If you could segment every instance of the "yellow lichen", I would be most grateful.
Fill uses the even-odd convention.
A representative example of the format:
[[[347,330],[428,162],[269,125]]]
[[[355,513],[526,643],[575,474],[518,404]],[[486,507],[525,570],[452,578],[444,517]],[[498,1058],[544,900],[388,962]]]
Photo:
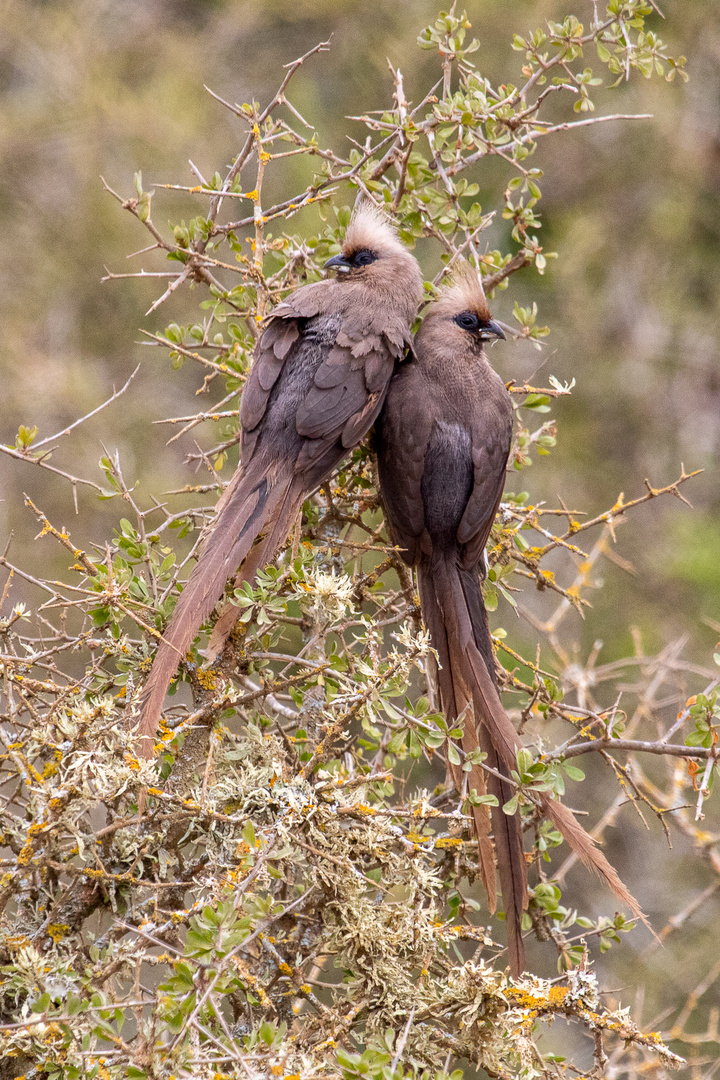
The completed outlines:
[[[70,928],[68,924],[53,924],[49,924],[47,931],[48,934],[56,944],[69,932]]]
[[[215,689],[217,685],[217,679],[211,672],[198,670],[196,676],[198,683],[205,689],[210,691]]]

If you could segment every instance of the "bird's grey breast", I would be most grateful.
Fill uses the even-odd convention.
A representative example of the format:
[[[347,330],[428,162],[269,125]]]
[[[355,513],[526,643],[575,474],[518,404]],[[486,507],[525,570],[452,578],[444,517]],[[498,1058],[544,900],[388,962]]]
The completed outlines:
[[[435,420],[426,453],[421,489],[424,507],[426,528],[435,546],[457,546],[456,533],[472,490],[474,478],[471,435],[468,429],[460,422]]]

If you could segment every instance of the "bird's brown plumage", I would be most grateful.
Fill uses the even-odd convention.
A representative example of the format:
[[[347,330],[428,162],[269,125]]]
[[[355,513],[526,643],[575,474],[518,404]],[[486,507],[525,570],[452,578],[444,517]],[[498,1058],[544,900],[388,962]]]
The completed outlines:
[[[460,718],[463,722],[462,748],[466,755],[480,748],[492,773],[475,764],[467,774],[458,766],[450,766],[457,789],[495,795],[499,804],[488,813],[485,804],[471,807],[479,846],[480,870],[491,910],[495,909],[495,866],[489,832],[492,824],[507,929],[510,966],[516,976],[525,968],[521,921],[528,900],[526,868],[519,817],[505,814],[502,808],[515,792],[508,780],[522,744],[500,701],[495,676],[494,658],[480,583],[484,550],[502,494],[512,435],[512,407],[509,393],[483,353],[483,341],[504,334],[492,320],[479,277],[473,269],[464,264],[428,311],[414,341],[414,358],[394,374],[377,429],[380,488],[390,534],[408,564],[416,567],[423,616],[439,659],[438,686],[442,706],[451,727]],[[597,872],[637,916],[643,914],[607,860],[567,807],[546,795],[540,796],[543,813],[557,826],[584,864]]]
[[[166,693],[179,662],[223,592],[226,580],[240,569],[239,581],[252,579],[260,566],[268,562],[286,537],[309,491],[323,481],[348,451],[364,436],[380,412],[395,365],[406,350],[422,289],[422,278],[415,258],[402,246],[388,222],[367,203],[356,211],[346,233],[341,254],[328,262],[339,275],[300,288],[275,307],[256,345],[254,360],[241,400],[241,463],[218,503],[215,519],[209,528],[198,559],[165,632],[140,699],[141,713],[138,725],[142,754],[150,757]],[[210,647],[216,654],[235,623],[237,609],[231,606],[222,614]]]

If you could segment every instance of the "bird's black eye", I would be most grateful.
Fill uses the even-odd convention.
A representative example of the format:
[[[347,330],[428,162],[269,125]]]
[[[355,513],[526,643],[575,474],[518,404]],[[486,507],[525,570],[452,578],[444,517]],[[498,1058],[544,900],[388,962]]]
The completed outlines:
[[[478,315],[470,311],[464,311],[454,317],[454,321],[463,329],[469,331],[475,331],[479,329],[480,323]]]
[[[356,253],[351,260],[354,266],[365,266],[370,264],[375,261],[376,261],[377,257],[373,252],[368,249],[363,249]]]

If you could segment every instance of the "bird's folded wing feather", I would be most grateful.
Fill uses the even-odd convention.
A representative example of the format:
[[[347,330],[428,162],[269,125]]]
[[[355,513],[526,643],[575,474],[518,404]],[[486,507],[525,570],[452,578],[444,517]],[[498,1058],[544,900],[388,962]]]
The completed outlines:
[[[255,439],[253,435],[266,412],[272,389],[281,374],[289,353],[301,335],[301,320],[311,318],[321,312],[327,296],[327,288],[330,282],[319,281],[299,289],[297,293],[277,305],[258,340],[255,350],[255,358],[246,381],[240,405],[240,418],[243,429],[243,456],[252,450]]]
[[[298,408],[296,416],[297,433],[305,438],[327,442],[339,439],[345,448],[353,447],[370,427],[382,406],[387,388],[396,363],[403,351],[383,334],[372,335],[365,339],[355,338],[347,332],[343,326],[338,333],[335,343],[315,374],[313,385]]]
[[[255,441],[252,434],[263,419],[272,390],[280,375],[293,346],[301,336],[301,321],[319,315],[326,307],[328,300],[328,291],[334,284],[327,280],[313,283],[298,290],[274,309],[255,347],[253,363],[242,394],[240,409],[240,417],[243,430],[243,450],[245,455]]]
[[[390,323],[379,330],[372,325],[374,318],[358,321],[358,315],[344,316],[335,343],[316,373],[313,386],[298,409],[296,423],[298,434],[310,440],[320,440],[323,445],[340,439],[344,447],[349,448],[359,441],[377,417],[396,363],[401,357],[409,341],[407,328]],[[275,308],[256,346],[255,358],[242,395],[240,415],[243,432],[243,453],[251,452],[272,391],[295,344],[302,332],[302,322],[319,314],[327,308],[329,289],[335,288],[335,283],[324,281],[305,286]],[[317,459],[323,452],[323,446],[307,446],[308,460]]]
[[[383,416],[381,439],[381,489],[387,520],[393,541],[403,549],[405,559],[414,565],[420,555],[422,537],[425,532],[425,517],[421,486],[425,465],[425,459],[432,430],[431,400],[419,385],[413,393],[413,371],[400,372],[396,378],[403,380],[403,390],[397,389],[402,401],[402,410],[389,408]]]
[[[474,481],[472,490],[457,532],[458,542],[464,546],[463,565],[467,568],[475,567],[480,561],[503,493],[505,481],[505,470],[510,448],[512,433],[512,420],[508,418],[508,423],[503,426],[474,424],[472,432],[472,450]]]

